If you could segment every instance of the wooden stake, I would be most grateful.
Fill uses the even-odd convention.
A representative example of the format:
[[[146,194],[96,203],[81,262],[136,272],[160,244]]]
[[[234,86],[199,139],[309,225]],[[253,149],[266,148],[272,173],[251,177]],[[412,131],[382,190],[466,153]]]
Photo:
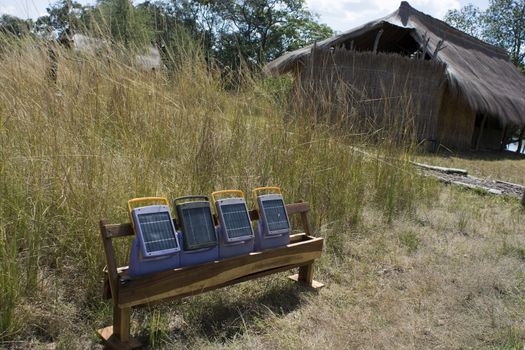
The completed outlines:
[[[377,52],[379,41],[384,31],[383,29],[380,29],[377,34],[375,39],[373,49],[373,53],[376,54]]]
[[[523,139],[525,135],[525,126],[523,126],[521,130],[520,134],[518,138],[518,143],[516,151],[516,153],[520,154],[522,146],[523,142]]]
[[[436,59],[439,52],[440,51],[444,49],[446,47],[442,44],[444,44],[444,40],[442,38],[438,43],[432,56],[432,59]]]
[[[503,151],[506,145],[505,140],[507,132],[507,130],[508,126],[506,124],[503,129],[502,134],[500,146],[500,152]]]

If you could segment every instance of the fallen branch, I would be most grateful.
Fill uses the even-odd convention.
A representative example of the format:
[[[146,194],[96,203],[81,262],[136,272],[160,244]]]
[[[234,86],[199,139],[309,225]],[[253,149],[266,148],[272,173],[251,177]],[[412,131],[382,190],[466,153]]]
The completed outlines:
[[[495,180],[496,183],[507,184],[505,185],[515,186],[524,190],[525,190],[525,186],[520,184],[516,184],[514,183],[508,182],[501,180]]]
[[[442,172],[448,174],[458,174],[460,175],[467,176],[468,174],[467,170],[455,168],[449,168],[429,165],[412,161],[411,162],[411,163],[419,167],[430,170]]]
[[[452,180],[438,177],[439,180],[447,184],[450,184],[464,187],[475,190],[480,190],[491,194],[498,195],[504,195],[503,191],[487,187],[484,186],[471,184],[459,181]]]

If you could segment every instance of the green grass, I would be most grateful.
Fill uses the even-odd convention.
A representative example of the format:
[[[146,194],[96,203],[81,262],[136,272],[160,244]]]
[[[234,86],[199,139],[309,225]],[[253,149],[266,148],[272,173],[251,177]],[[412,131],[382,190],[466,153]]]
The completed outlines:
[[[517,343],[525,334],[519,318],[525,307],[518,294],[523,291],[523,277],[514,275],[523,259],[523,213],[516,201],[503,201],[443,187],[417,175],[408,162],[413,154],[411,145],[402,146],[389,137],[350,136],[332,125],[309,124],[310,116],[299,108],[289,109],[286,100],[289,81],[261,81],[248,75],[236,90],[226,89],[227,77],[208,65],[196,49],[178,64],[171,80],[164,71],[144,72],[131,61],[132,53],[112,49],[100,56],[59,50],[59,71],[56,85],[46,79],[47,52],[33,43],[5,43],[0,54],[0,271],[0,346],[45,348],[52,343],[60,348],[83,348],[98,347],[93,330],[111,323],[111,304],[101,300],[102,270],[105,264],[98,229],[98,219],[106,218],[113,222],[127,222],[126,201],[134,197],[156,195],[173,197],[235,187],[247,192],[260,185],[281,185],[287,203],[306,199],[314,210],[310,213],[316,235],[326,237],[325,253],[316,268],[316,277],[329,285],[319,295],[289,283],[279,275],[171,303],[152,310],[140,310],[133,313],[132,332],[156,348],[210,348],[429,347],[442,343],[447,348],[503,346]],[[116,245],[120,265],[126,264],[130,241]],[[448,321],[433,334],[432,325]],[[366,156],[354,148],[367,149],[373,156]],[[506,247],[497,233],[505,231]],[[493,284],[507,294],[495,294]],[[513,329],[510,344],[504,337]]]

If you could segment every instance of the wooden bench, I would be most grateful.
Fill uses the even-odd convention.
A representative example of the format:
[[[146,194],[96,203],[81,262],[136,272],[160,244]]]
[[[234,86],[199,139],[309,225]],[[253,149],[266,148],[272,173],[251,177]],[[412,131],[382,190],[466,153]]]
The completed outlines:
[[[100,228],[107,264],[103,294],[106,299],[113,298],[113,325],[98,330],[97,333],[109,349],[134,349],[143,345],[135,338],[130,337],[130,315],[132,307],[151,306],[161,302],[198,294],[211,290],[295,268],[299,269],[298,273],[288,278],[314,288],[321,288],[323,284],[313,280],[313,261],[321,256],[323,245],[323,238],[313,237],[308,218],[309,204],[304,202],[286,205],[286,209],[291,221],[294,216],[299,215],[304,233],[290,235],[290,244],[284,247],[197,265],[157,273],[139,278],[130,279],[127,273],[127,266],[117,268],[112,239],[134,235],[131,224],[108,224],[105,219],[100,221]],[[254,210],[249,212],[251,220],[258,220],[258,212]]]

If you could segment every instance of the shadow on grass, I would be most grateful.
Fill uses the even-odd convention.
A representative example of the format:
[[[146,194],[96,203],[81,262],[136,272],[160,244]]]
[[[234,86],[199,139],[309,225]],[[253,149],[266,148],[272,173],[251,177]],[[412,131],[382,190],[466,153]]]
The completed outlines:
[[[146,327],[140,337],[144,344],[150,343],[148,348],[158,348],[151,344],[152,335],[157,338],[156,343],[165,345],[174,344],[189,348],[196,338],[218,343],[225,343],[249,331],[260,333],[266,332],[264,325],[274,317],[282,317],[297,309],[305,302],[308,295],[317,294],[316,290],[301,285],[288,280],[284,275],[276,278],[253,281],[187,298],[175,303],[171,304],[169,312],[180,315],[182,319],[169,326],[165,326],[163,331],[152,333],[156,331]]]

